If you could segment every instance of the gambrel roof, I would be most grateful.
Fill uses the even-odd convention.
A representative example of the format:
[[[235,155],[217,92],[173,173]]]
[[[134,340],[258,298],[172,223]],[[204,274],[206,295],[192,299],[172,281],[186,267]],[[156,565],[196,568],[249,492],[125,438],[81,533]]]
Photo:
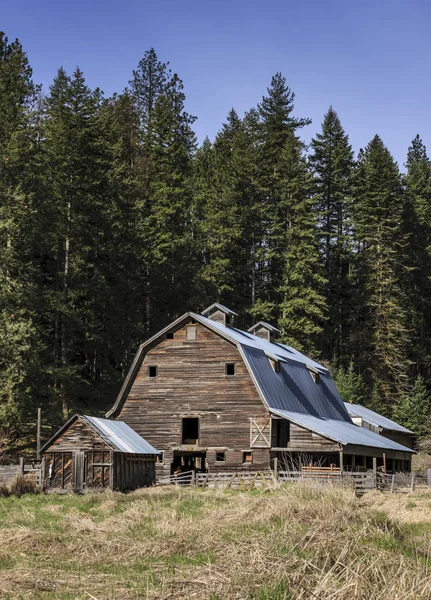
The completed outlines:
[[[236,346],[241,354],[262,400],[270,412],[279,417],[286,418],[310,430],[343,444],[353,444],[412,453],[412,450],[355,425],[352,421],[327,368],[289,346],[275,342],[270,342],[253,334],[223,324],[193,312],[188,312],[141,345],[137,353],[114,406],[106,415],[113,418],[120,412],[142,363],[146,350],[159,342],[168,331],[181,326],[192,320],[205,326]],[[279,362],[279,369],[275,370],[268,359]]]

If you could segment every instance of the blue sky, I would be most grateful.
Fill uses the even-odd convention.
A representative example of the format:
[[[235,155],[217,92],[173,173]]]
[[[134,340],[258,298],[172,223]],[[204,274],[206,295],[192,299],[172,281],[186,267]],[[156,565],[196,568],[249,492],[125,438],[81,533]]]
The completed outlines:
[[[399,163],[403,165],[411,139],[419,132],[431,152],[431,36],[431,3],[427,0],[253,0],[122,0],[0,0],[0,27],[10,39],[19,38],[28,54],[35,80],[48,87],[60,65],[70,72],[79,64],[91,86],[98,86],[108,94],[124,89],[144,51],[153,46],[161,60],[168,61],[185,83],[188,111],[199,117],[194,126],[200,140],[207,134],[212,140],[232,106],[241,114],[259,102],[275,72],[282,71],[295,95],[296,116],[311,117],[314,123],[303,131],[303,138],[308,142],[319,129],[325,112],[331,103],[338,113],[356,151],[378,133]]]

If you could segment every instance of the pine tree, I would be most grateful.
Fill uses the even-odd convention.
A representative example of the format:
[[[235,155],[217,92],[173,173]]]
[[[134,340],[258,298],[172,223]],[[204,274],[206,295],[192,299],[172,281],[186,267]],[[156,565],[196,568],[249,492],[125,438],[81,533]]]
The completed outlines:
[[[312,209],[313,201],[311,194],[311,176],[302,149],[302,144],[291,134],[281,153],[281,166],[283,174],[279,207],[284,216],[286,234],[283,242],[281,284],[277,291],[281,294],[279,325],[282,331],[284,341],[301,351],[316,356],[323,323],[326,316],[326,303],[322,292],[325,281],[323,276],[318,252],[316,220]]]
[[[260,223],[262,237],[258,244],[259,252],[256,257],[258,264],[255,270],[259,277],[255,284],[255,301],[257,305],[252,309],[256,317],[277,318],[279,313],[278,308],[281,298],[279,293],[281,282],[282,262],[281,258],[286,231],[285,214],[281,206],[282,189],[285,182],[284,174],[286,160],[282,153],[286,145],[299,129],[310,123],[310,119],[298,119],[292,116],[294,108],[294,94],[286,84],[286,80],[279,72],[273,76],[270,86],[257,109],[258,120],[256,124],[259,144],[258,162],[259,166],[258,192],[259,209],[255,214]]]
[[[417,135],[409,148],[406,166],[407,174],[405,179],[407,204],[405,218],[405,227],[409,242],[406,250],[408,254],[411,268],[404,274],[404,284],[408,300],[408,317],[410,328],[412,359],[416,373],[421,373],[427,377],[431,376],[431,279],[429,274],[431,270],[431,163],[427,155],[426,149],[421,139]]]
[[[403,394],[395,408],[393,415],[395,420],[402,425],[413,431],[420,439],[429,433],[429,421],[431,410],[431,397],[426,385],[424,378],[420,375],[418,375],[411,390]]]
[[[375,136],[358,158],[353,197],[353,210],[355,233],[357,245],[357,326],[356,363],[364,374],[369,390],[379,397],[381,407],[394,405],[398,396],[404,391],[407,382],[408,362],[406,354],[407,341],[405,300],[399,275],[406,266],[405,246],[406,240],[403,230],[404,199],[400,176],[397,165],[379,137]]]
[[[47,333],[51,336],[55,369],[55,388],[60,396],[64,417],[77,399],[85,399],[87,381],[96,382],[106,364],[104,357],[104,316],[108,295],[104,270],[105,235],[109,228],[107,174],[109,164],[105,163],[103,139],[98,115],[100,98],[98,92],[92,92],[85,83],[82,73],[78,68],[71,78],[61,68],[51,88],[47,103],[47,112],[44,131],[47,178],[46,184],[49,201],[48,212],[52,218],[51,235],[46,248],[48,266],[46,275],[49,280],[47,301],[53,308]]]
[[[192,163],[196,142],[192,127],[195,118],[187,113],[184,108],[185,98],[182,81],[168,69],[168,65],[159,61],[153,49],[144,54],[130,84],[131,94],[138,112],[140,123],[141,168],[140,197],[137,204],[140,215],[141,259],[144,265],[146,286],[145,317],[147,333],[157,329],[160,325],[188,307],[195,268],[193,246],[188,234],[191,217],[192,193],[191,183]]]
[[[42,386],[43,366],[39,363],[40,340],[36,322],[38,292],[35,282],[32,260],[34,247],[33,243],[40,231],[34,204],[34,192],[35,162],[38,149],[38,92],[32,80],[32,72],[19,40],[10,43],[5,35],[0,32],[0,444],[10,441],[24,432],[28,421],[32,419],[32,405]]]
[[[367,390],[363,378],[360,373],[356,373],[354,362],[351,360],[348,368],[340,367],[334,371],[334,380],[338,390],[344,402],[348,402],[352,403],[361,404],[365,403],[367,398]]]
[[[329,311],[328,319],[324,329],[324,353],[327,358],[334,357],[337,363],[348,355],[349,324],[352,310],[352,282],[350,278],[350,264],[352,259],[351,226],[349,208],[353,162],[353,152],[347,136],[335,111],[331,106],[325,116],[321,131],[311,142],[312,153],[310,159],[315,175],[315,205],[319,215],[319,229],[321,233],[320,249],[325,268],[325,276],[327,280],[325,295]]]

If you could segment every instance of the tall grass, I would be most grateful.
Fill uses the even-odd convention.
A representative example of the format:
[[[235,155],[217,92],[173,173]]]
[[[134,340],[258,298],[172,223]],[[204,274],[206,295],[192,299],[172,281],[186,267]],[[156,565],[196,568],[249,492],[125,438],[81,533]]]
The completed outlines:
[[[115,493],[81,496],[28,496],[0,499],[0,598],[17,598],[131,599],[264,600],[427,600],[431,599],[430,560],[425,538],[418,544],[419,531],[412,537],[404,527],[368,507],[349,492],[337,489],[311,489],[299,484],[281,489],[248,493],[166,488],[155,488],[124,495]]]

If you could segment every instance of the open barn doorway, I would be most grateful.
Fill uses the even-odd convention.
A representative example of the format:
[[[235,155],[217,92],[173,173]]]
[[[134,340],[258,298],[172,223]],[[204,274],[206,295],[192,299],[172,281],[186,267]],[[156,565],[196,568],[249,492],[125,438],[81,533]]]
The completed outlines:
[[[171,475],[183,473],[191,471],[200,472],[207,472],[206,457],[206,452],[182,451],[173,451],[173,459],[171,465]]]

